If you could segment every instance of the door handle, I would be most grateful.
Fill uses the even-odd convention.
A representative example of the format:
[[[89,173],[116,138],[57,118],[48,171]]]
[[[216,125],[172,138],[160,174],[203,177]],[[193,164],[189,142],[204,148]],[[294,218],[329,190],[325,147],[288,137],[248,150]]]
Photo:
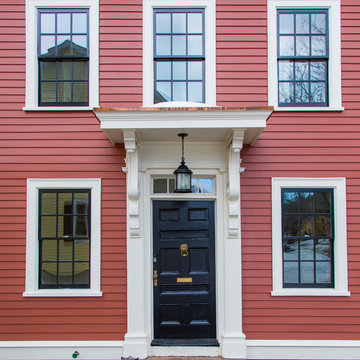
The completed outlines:
[[[154,287],[157,287],[158,283],[158,273],[156,269],[155,271],[154,269],[153,274]]]

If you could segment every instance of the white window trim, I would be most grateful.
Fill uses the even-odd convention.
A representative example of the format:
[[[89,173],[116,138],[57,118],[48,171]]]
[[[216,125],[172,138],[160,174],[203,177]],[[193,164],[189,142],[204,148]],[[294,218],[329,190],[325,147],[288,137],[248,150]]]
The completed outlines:
[[[268,102],[269,106],[274,106],[274,110],[279,111],[341,111],[345,109],[342,106],[341,69],[341,37],[340,0],[267,0],[268,10]],[[280,9],[328,9],[329,23],[329,45],[328,80],[328,95],[329,107],[298,107],[294,106],[288,107],[278,107],[278,78],[277,55],[277,10]]]
[[[101,234],[100,230],[101,221],[101,179],[27,179],[27,222],[26,245],[26,285],[23,297],[40,296],[101,296],[100,286]],[[39,275],[39,257],[38,224],[39,189],[91,189],[91,246],[90,259],[91,263],[90,270],[90,289],[39,289],[38,283]]]
[[[24,111],[63,111],[86,110],[92,110],[93,107],[99,107],[99,0],[26,0],[26,97]],[[38,106],[38,69],[37,46],[37,8],[71,8],[76,9],[81,8],[85,8],[89,9],[89,49],[90,53],[89,62],[89,106]]]
[[[350,296],[348,289],[347,260],[346,199],[346,182],[345,178],[272,178],[272,225],[273,277],[273,290],[271,295],[276,296]],[[334,253],[334,277],[335,283],[334,288],[330,289],[319,288],[315,289],[310,288],[306,289],[302,288],[291,289],[287,288],[283,288],[282,257],[282,231],[281,188],[330,188],[334,190],[334,226],[335,230]]]
[[[153,40],[153,12],[154,8],[205,8],[205,106],[216,106],[216,44],[215,40],[216,36],[215,27],[215,0],[199,0],[195,2],[191,0],[143,0],[143,107],[162,106],[158,104],[154,104],[154,91]],[[193,107],[194,103],[181,102],[181,107],[189,106]],[[204,106],[204,104],[196,104],[196,106]],[[164,106],[169,103],[163,103]]]

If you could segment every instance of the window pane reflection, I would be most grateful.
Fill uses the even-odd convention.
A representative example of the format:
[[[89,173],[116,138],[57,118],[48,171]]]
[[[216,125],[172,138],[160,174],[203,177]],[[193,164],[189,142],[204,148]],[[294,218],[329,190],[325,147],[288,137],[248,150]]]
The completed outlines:
[[[282,219],[283,229],[282,236],[283,258],[283,275],[284,287],[333,287],[333,217],[332,209],[333,189],[282,189]]]

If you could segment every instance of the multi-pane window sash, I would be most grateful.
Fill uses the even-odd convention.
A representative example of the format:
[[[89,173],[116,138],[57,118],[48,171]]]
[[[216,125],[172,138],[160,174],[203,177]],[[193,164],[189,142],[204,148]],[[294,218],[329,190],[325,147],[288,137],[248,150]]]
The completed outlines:
[[[90,190],[45,190],[39,190],[39,223],[38,227],[39,249],[39,289],[66,288],[90,288],[90,213],[91,195]]]
[[[154,103],[171,101],[205,102],[205,38],[204,9],[154,9],[154,16]]]
[[[282,189],[282,230],[283,288],[330,288],[334,286],[334,218],[333,189]]]
[[[279,106],[328,106],[328,61],[329,57],[328,28],[328,14],[327,10],[312,10],[278,10],[277,16],[278,32],[278,92]]]
[[[88,9],[38,9],[38,52],[39,74],[39,106],[87,106],[89,102],[89,20]]]

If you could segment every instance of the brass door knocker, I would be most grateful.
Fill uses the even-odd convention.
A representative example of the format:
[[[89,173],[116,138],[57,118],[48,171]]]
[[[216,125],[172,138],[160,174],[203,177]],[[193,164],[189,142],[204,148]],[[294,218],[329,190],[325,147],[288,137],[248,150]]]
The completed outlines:
[[[180,248],[181,256],[185,257],[188,256],[188,245],[186,244],[181,244]]]

